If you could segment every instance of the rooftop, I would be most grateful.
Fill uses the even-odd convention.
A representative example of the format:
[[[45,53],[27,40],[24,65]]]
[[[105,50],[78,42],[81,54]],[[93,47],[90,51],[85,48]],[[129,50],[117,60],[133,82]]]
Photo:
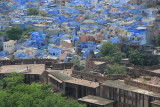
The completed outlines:
[[[83,86],[95,88],[99,86],[99,83],[98,82],[94,82],[82,79],[74,78],[72,79],[74,80],[68,80],[65,82],[70,83],[79,85],[83,85]]]
[[[49,70],[48,72],[53,76],[62,81],[71,80],[73,79],[71,76],[67,75],[64,73],[62,72],[66,72],[66,74],[68,70],[61,70],[63,71],[57,70]]]
[[[89,95],[78,99],[78,101],[81,101],[94,104],[103,106],[113,103],[114,101],[106,99],[100,97]]]
[[[157,70],[151,70],[149,71],[157,74],[160,74],[160,69],[155,69]]]
[[[71,69],[66,69],[68,70],[50,70],[46,71],[48,72],[53,76],[49,76],[57,80],[61,81],[65,81],[65,82],[74,84],[81,85],[89,87],[95,88],[99,86],[99,83],[98,82],[94,82],[82,79],[71,77],[72,72]]]
[[[0,67],[0,74],[10,73],[14,72],[28,74],[42,74],[45,70],[45,65],[43,64],[26,64],[24,65],[8,65]]]
[[[103,85],[112,87],[124,90],[129,91],[135,92],[136,93],[145,94],[151,96],[157,97],[160,98],[160,93],[156,93],[142,89],[141,89],[137,87],[131,86],[124,83],[124,80],[113,80],[115,81],[111,80],[106,80],[108,81],[105,81],[102,83]]]
[[[141,76],[138,78],[132,80],[135,81],[147,84],[158,87],[160,87],[160,78],[158,77],[142,76]]]
[[[99,61],[93,61],[94,64],[97,65],[105,64],[107,62]]]
[[[160,105],[160,100],[156,100],[150,103],[157,105]]]

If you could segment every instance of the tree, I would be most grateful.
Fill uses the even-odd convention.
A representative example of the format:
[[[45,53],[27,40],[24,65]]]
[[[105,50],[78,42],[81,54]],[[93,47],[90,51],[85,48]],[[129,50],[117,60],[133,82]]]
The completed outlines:
[[[69,100],[64,97],[63,97],[59,94],[53,94],[49,89],[49,85],[45,84],[39,84],[35,83],[29,84],[24,84],[23,79],[24,81],[24,75],[22,74],[12,73],[11,76],[3,78],[4,79],[0,82],[3,84],[5,84],[5,87],[3,87],[3,90],[0,90],[0,103],[1,107],[86,107],[86,105],[82,105],[77,102],[78,101],[73,100]]]
[[[105,58],[110,60],[113,61],[118,62],[123,58],[125,54],[122,52],[120,50],[116,45],[110,42],[107,42],[103,44],[100,49],[100,53],[99,54],[101,58]]]
[[[82,67],[79,59],[73,59],[71,60],[70,61],[70,62],[75,64],[76,65],[76,69],[79,70],[83,69],[83,67]]]
[[[144,56],[143,60],[144,58],[143,65],[147,66],[151,66],[159,64],[159,60],[156,56],[152,55],[150,55],[144,54]]]
[[[16,85],[24,83],[23,81],[24,79],[24,75],[15,73],[12,73],[10,77],[4,78],[2,79],[1,84],[1,85],[3,89],[7,88],[11,88],[12,86],[16,86]]]
[[[137,65],[143,65],[144,59],[144,54],[141,53],[137,50],[133,50],[129,51],[129,62],[134,64]]]
[[[42,17],[47,17],[47,14],[41,14]]]
[[[27,28],[29,29],[24,29],[24,30],[21,37],[25,37],[29,32],[32,32],[36,30],[33,28]]]
[[[130,50],[129,53],[129,59],[130,63],[133,63],[135,65],[147,66],[151,66],[159,64],[160,62],[158,58],[156,56],[144,53],[142,53],[137,50]]]
[[[0,36],[5,36],[5,33],[4,32],[0,32]]]
[[[160,46],[160,34],[159,34],[156,40],[156,45],[159,46]]]
[[[126,67],[121,65],[116,65],[118,64],[114,65],[107,65],[105,70],[103,71],[107,74],[127,74],[126,69]]]
[[[21,38],[22,32],[23,32],[21,28],[17,27],[13,27],[9,28],[6,32],[7,36],[9,40],[19,40]]]
[[[30,15],[28,16],[33,15],[38,15],[39,14],[39,10],[37,8],[33,7],[34,8],[29,8],[27,11],[27,15]]]

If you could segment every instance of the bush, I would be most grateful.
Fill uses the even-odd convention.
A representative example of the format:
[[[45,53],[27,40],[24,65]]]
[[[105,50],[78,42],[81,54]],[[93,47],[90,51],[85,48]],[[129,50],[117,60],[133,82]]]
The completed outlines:
[[[105,70],[103,71],[107,74],[127,74],[126,69],[126,67],[121,65],[116,65],[118,64],[114,65],[107,65]]]
[[[20,39],[23,32],[21,28],[17,27],[13,27],[9,28],[6,32],[7,38],[10,40],[19,40]]]
[[[34,8],[29,8],[27,11],[27,15],[30,15],[28,16],[33,15],[38,15],[39,14],[39,10],[37,8],[33,7]]]
[[[101,46],[99,55],[101,58],[105,58],[109,60],[117,62],[121,61],[121,59],[126,55],[122,52],[121,52],[119,48],[114,44],[110,42],[107,42],[105,43]]]

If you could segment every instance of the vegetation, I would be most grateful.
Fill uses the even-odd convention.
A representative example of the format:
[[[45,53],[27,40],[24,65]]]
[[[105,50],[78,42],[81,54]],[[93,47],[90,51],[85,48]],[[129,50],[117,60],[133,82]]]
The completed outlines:
[[[153,6],[159,5],[155,2],[148,2],[147,5],[148,8],[155,7]]]
[[[144,54],[143,60],[144,58],[143,65],[146,66],[151,66],[156,65],[160,63],[159,59],[155,56],[154,55],[150,55]]]
[[[23,33],[22,33],[21,37],[23,37],[28,33],[36,30],[33,28],[27,28],[29,29],[24,29]]]
[[[84,105],[82,105],[77,102],[78,101],[72,100],[68,100],[64,97],[63,97],[59,94],[53,94],[49,89],[48,91],[49,85],[45,84],[41,84],[33,83],[29,85],[30,84],[25,84],[23,83],[24,75],[22,74],[13,73],[10,77],[7,77],[3,79],[0,83],[1,88],[0,93],[0,103],[1,107],[87,107]]]
[[[129,52],[129,59],[130,63],[132,63],[136,65],[143,65],[144,58],[143,60],[144,54],[141,53],[137,50],[132,50],[130,51]]]
[[[70,60],[70,62],[75,64],[76,66],[77,71],[78,70],[82,70],[83,68],[83,66],[81,64],[79,59],[74,59]]]
[[[149,76],[144,76],[143,78],[147,80],[151,80],[151,77]]]
[[[22,30],[21,28],[17,27],[13,27],[9,28],[6,32],[0,32],[0,36],[1,35],[5,36],[5,38],[7,41],[10,40],[18,40],[23,37],[28,33],[36,30],[32,29],[34,28],[30,28]]]
[[[159,46],[160,46],[160,34],[159,34],[156,40],[156,45]]]
[[[29,8],[27,11],[27,15],[30,15],[28,16],[33,15],[38,15],[39,14],[39,10],[37,8],[33,7],[34,8]]]
[[[126,67],[121,65],[116,65],[118,64],[114,65],[107,65],[105,70],[103,71],[107,74],[127,74],[126,69]]]
[[[133,63],[135,65],[150,66],[159,64],[159,61],[155,56],[142,53],[137,50],[133,50],[129,51],[129,59],[130,63]]]
[[[2,36],[5,36],[5,32],[0,32],[1,37]]]
[[[47,14],[41,14],[41,16],[46,17],[47,17]]]
[[[19,40],[20,39],[23,32],[21,28],[17,27],[13,27],[9,28],[6,32],[7,40]]]
[[[100,53],[99,54],[101,58],[105,58],[112,61],[118,62],[126,55],[122,52],[121,52],[119,48],[114,44],[110,42],[107,42],[103,44],[100,49]]]

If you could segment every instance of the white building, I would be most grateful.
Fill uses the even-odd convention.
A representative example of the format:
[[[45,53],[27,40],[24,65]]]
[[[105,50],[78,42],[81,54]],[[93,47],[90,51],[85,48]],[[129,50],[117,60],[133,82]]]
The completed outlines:
[[[16,48],[15,45],[17,42],[18,41],[10,40],[6,42],[5,43],[4,41],[3,50],[8,52],[9,54],[14,53]]]

